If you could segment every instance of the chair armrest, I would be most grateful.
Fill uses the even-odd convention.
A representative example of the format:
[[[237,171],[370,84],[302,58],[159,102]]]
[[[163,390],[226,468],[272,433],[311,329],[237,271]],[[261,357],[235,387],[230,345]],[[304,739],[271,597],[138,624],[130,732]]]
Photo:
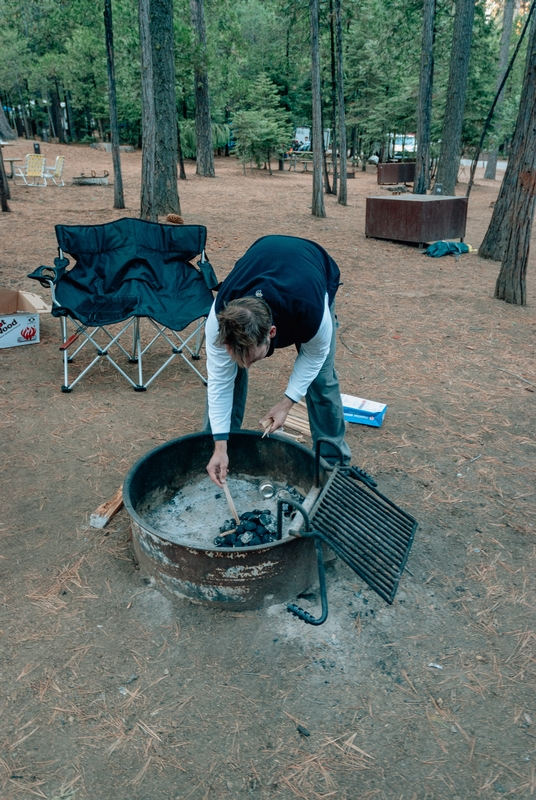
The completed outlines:
[[[204,279],[206,285],[208,289],[212,291],[216,291],[219,287],[219,283],[216,275],[211,264],[207,261],[203,262],[198,261],[197,264],[199,268]]]
[[[43,287],[47,288],[57,284],[60,279],[62,278],[69,263],[69,259],[57,257],[54,261],[55,267],[43,266],[42,265],[26,276],[32,279],[38,280]]]

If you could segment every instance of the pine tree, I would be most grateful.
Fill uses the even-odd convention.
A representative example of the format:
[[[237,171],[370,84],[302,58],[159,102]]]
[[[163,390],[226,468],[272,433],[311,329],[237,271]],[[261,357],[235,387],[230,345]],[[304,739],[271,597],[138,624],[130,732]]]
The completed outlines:
[[[434,62],[433,53],[434,34],[435,0],[424,0],[423,11],[423,25],[418,109],[417,118],[417,154],[414,186],[413,193],[418,194],[426,194],[430,181],[431,118]]]
[[[436,179],[436,183],[443,184],[443,193],[447,195],[454,195],[459,166],[461,137],[464,112],[475,6],[475,0],[457,0],[456,5],[447,97],[447,102],[443,124],[441,140],[441,148]]]
[[[486,237],[497,241],[503,252],[502,264],[495,288],[495,297],[517,305],[526,305],[526,273],[536,201],[536,14],[532,20],[523,87],[510,156],[500,193],[501,202],[495,205],[504,211],[500,219],[494,213]]]

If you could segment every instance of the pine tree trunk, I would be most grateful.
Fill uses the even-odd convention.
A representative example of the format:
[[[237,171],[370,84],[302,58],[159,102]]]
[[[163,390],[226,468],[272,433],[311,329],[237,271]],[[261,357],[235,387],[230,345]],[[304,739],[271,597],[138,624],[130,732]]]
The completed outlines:
[[[498,71],[496,86],[496,92],[498,91],[508,66],[509,50],[512,28],[514,9],[514,0],[505,0],[503,15],[503,22],[501,36]],[[495,112],[497,116],[497,121],[495,125],[494,138],[495,143],[489,155],[484,176],[485,179],[495,180],[500,139],[500,112],[504,97],[504,88],[497,101]]]
[[[177,187],[177,123],[175,89],[173,15],[173,0],[140,0],[139,5],[142,78],[142,137],[143,141],[142,162],[141,217],[155,222],[159,214],[181,213]]]
[[[155,171],[156,149],[156,118],[155,113],[153,63],[151,48],[150,19],[150,6],[151,0],[139,0],[139,12],[141,63],[142,111],[142,165],[141,188],[141,205],[140,218],[150,221],[157,222],[157,215],[155,200]]]
[[[312,215],[319,217],[326,217],[324,203],[322,173],[322,161],[323,139],[321,104],[321,89],[319,47],[319,0],[310,0],[311,45],[312,67],[312,95],[313,129],[312,135],[313,143],[313,181],[312,204]]]
[[[512,197],[520,178],[520,171],[518,157],[518,152],[523,143],[523,130],[517,123],[511,145],[507,167],[494,208],[491,220],[483,241],[479,249],[480,258],[502,261],[506,251],[507,242],[512,224],[511,214],[513,210]],[[526,72],[518,115],[518,122],[523,112],[523,108],[528,88],[526,84],[526,76],[530,71],[530,64],[531,56],[534,46],[534,33],[535,17],[532,23],[527,52]]]
[[[337,69],[337,100],[339,127],[340,157],[340,186],[338,196],[338,203],[344,206],[347,206],[347,152],[346,129],[344,94],[343,49],[342,33],[341,0],[335,0],[336,16]]]
[[[177,124],[177,145],[179,168],[179,180],[186,180],[187,178],[185,171],[183,154],[181,141],[180,128],[179,124]]]
[[[426,194],[430,184],[430,162],[431,122],[433,79],[434,64],[433,55],[435,7],[435,0],[424,0],[423,11],[423,26],[420,71],[417,130],[417,152],[415,176],[413,193],[422,195]]]
[[[104,0],[104,15],[107,57],[107,62],[109,97],[109,104],[111,139],[112,156],[114,175],[114,208],[121,209],[125,208],[124,199],[120,157],[116,91],[114,63],[114,55],[113,32],[111,0]]]
[[[28,140],[33,139],[28,118],[26,111],[26,108],[21,89],[19,84],[17,83],[18,92],[19,96],[20,106],[25,135]],[[59,98],[58,101],[59,104]]]
[[[3,212],[11,212],[8,204],[9,192],[2,154],[0,146],[0,210]]]
[[[61,143],[65,143],[65,133],[62,122],[62,114],[59,85],[58,86],[58,81],[55,77],[54,84],[54,88],[51,92],[51,99],[52,101],[50,111],[54,121],[55,135]]]
[[[333,132],[331,147],[332,151],[333,181],[331,193],[336,195],[338,190],[338,155],[337,151],[338,145],[338,140],[337,103],[337,77],[334,21],[333,0],[330,0],[329,6],[330,22],[330,38],[331,60],[331,100],[332,110]]]
[[[497,239],[503,243],[503,253],[502,264],[495,288],[495,297],[517,305],[526,305],[526,272],[530,246],[530,240],[535,209],[536,193],[536,16],[532,22],[524,79],[517,121],[512,143],[512,151],[501,189],[506,215],[500,221],[496,216],[497,202],[486,238],[492,228],[506,229],[502,236],[498,235]]]
[[[454,195],[459,166],[461,136],[464,114],[467,82],[475,6],[475,0],[457,0],[454,22],[453,38],[447,94],[447,100],[441,138],[441,148],[436,179],[436,183],[443,184],[443,195]]]
[[[175,82],[173,0],[151,0],[151,34],[153,65],[154,95],[156,120],[155,197],[157,214],[180,213],[180,207],[177,184],[177,118]]]
[[[208,75],[206,61],[206,37],[204,7],[203,0],[190,0],[191,18],[196,37],[197,47],[194,70],[195,99],[196,107],[195,115],[196,135],[196,174],[206,177],[215,177],[211,124],[210,101]]]
[[[332,194],[332,192],[328,170],[327,159],[327,154],[325,145],[324,136],[322,136],[322,162],[323,178],[324,190],[325,194]],[[324,125],[323,112],[322,115],[322,124],[321,122],[322,132],[324,129]]]
[[[12,130],[6,117],[4,111],[3,107],[0,101],[0,138],[4,141],[9,141],[17,139],[17,134]]]

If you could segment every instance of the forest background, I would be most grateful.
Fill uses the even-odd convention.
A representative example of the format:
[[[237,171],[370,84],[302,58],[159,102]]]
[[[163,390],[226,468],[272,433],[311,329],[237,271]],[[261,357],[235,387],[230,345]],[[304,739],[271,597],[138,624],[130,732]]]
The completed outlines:
[[[0,0],[0,98],[10,124],[28,138],[45,135],[68,141],[89,142],[109,138],[108,90],[103,12],[101,4],[82,0]],[[307,0],[206,0],[205,9],[207,32],[207,55],[214,147],[225,148],[234,115],[257,107],[265,100],[267,83],[277,93],[280,109],[286,113],[289,141],[296,126],[311,125],[311,80],[309,6]],[[368,155],[379,147],[388,132],[415,133],[416,125],[422,22],[421,0],[348,0],[343,5],[345,105],[349,145]],[[489,0],[476,5],[461,150],[468,152],[477,144],[495,93],[503,4]],[[118,112],[121,143],[141,146],[141,89],[138,8],[135,0],[114,0],[113,9]],[[177,114],[184,157],[195,157],[195,104],[194,69],[199,56],[191,26],[189,0],[175,0],[174,13]],[[455,5],[451,0],[438,0],[435,19],[434,86],[432,109],[432,140],[438,148],[445,107]],[[320,3],[320,37],[324,127],[332,126],[332,0]],[[525,57],[525,42],[509,79],[501,112],[501,148],[506,156],[518,110]],[[511,51],[519,36],[528,6],[516,4]],[[493,146],[493,126],[485,146]]]

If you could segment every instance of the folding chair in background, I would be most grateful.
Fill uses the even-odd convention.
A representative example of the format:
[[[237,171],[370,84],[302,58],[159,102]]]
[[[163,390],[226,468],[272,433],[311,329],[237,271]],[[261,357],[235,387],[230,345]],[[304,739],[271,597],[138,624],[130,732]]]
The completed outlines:
[[[212,290],[218,287],[216,276],[205,256],[206,227],[198,225],[164,225],[133,218],[124,218],[113,222],[92,226],[55,226],[59,255],[54,261],[54,267],[41,266],[28,276],[52,291],[52,314],[60,319],[64,373],[63,392],[69,392],[93,366],[106,358],[136,391],[144,391],[177,356],[181,356],[206,385],[206,379],[190,360],[198,360],[204,339],[204,325],[213,301]],[[144,374],[146,355],[157,342],[165,347],[164,360],[147,380]],[[79,372],[73,381],[69,379],[69,366],[85,347],[97,353]],[[118,348],[129,364],[137,364],[137,380],[128,375],[110,354],[111,348]],[[123,346],[121,339],[129,330],[132,335],[131,346]],[[69,271],[65,252],[76,261]],[[198,256],[198,268],[190,262]],[[146,320],[143,332],[140,322]]]
[[[45,178],[49,178],[53,181],[56,186],[64,186],[64,182],[62,176],[65,158],[64,156],[57,156],[54,166],[45,166]]]
[[[32,186],[42,185],[47,186],[45,171],[46,165],[46,160],[45,156],[33,154],[27,154],[25,165],[21,167],[17,166],[14,167],[14,181],[16,184],[16,177],[22,177],[25,185]],[[29,181],[28,178],[33,178],[33,181]],[[41,179],[44,183],[38,183]]]

